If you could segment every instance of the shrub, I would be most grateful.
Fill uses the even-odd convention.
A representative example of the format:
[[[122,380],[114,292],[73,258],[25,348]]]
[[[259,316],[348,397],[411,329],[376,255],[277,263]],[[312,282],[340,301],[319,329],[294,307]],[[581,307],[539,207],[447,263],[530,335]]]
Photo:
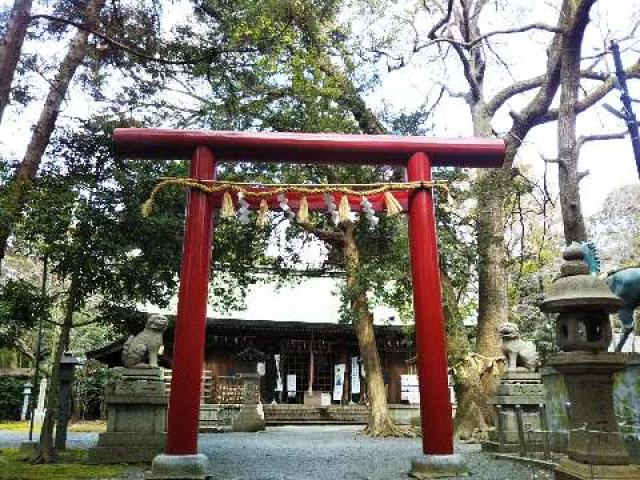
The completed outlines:
[[[8,377],[4,378],[0,378],[0,420],[19,420],[23,402],[23,386],[27,380]]]

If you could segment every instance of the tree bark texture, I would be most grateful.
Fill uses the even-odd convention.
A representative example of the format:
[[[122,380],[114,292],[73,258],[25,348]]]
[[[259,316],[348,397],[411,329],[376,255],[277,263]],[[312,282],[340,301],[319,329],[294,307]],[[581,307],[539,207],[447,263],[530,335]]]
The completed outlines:
[[[32,0],[15,0],[5,35],[0,46],[0,123],[2,123],[2,116],[6,107],[9,103],[9,95],[11,92],[11,85],[16,68],[20,55],[31,17],[31,10]]]
[[[60,329],[60,333],[49,379],[46,397],[46,411],[41,429],[38,447],[32,460],[35,463],[49,463],[55,461],[54,440],[54,432],[58,406],[59,396],[59,372],[60,362],[66,349],[68,348],[70,337],[70,333],[73,326],[73,315],[77,304],[77,300],[75,292],[77,291],[77,281],[74,276],[71,281],[67,298],[65,305],[65,315]]]
[[[15,0],[12,9],[5,35],[0,46],[0,124],[2,123],[3,113],[9,102],[11,87],[14,75],[19,59],[26,32],[29,25],[32,5],[32,0]]]
[[[77,69],[87,54],[89,34],[83,30],[78,30],[72,39],[66,54],[50,87],[48,94],[24,156],[20,164],[14,173],[8,192],[8,209],[10,217],[6,223],[0,226],[0,267],[5,255],[8,240],[26,204],[31,184],[35,178],[43,156],[55,127],[62,103],[68,91],[70,84]],[[85,11],[86,22],[90,27],[97,23],[100,11],[104,5],[105,0],[91,0],[88,4]]]
[[[351,304],[354,327],[359,346],[360,353],[365,370],[365,379],[370,407],[370,411],[367,432],[373,436],[387,436],[398,435],[398,429],[393,422],[388,411],[387,396],[378,349],[375,336],[373,316],[370,311],[366,291],[359,286],[358,273],[360,258],[355,236],[355,225],[350,221],[343,223],[344,233],[344,243],[343,254],[346,276],[346,282]]]
[[[576,18],[575,5],[570,4],[566,13],[570,18],[575,18],[576,25],[564,36],[561,52],[560,83],[560,102],[558,114],[558,166],[560,201],[565,240],[567,245],[576,242],[587,241],[586,228],[582,212],[579,188],[578,155],[579,155],[576,136],[576,110],[580,85],[580,62],[582,43],[585,29],[588,23],[588,12]]]

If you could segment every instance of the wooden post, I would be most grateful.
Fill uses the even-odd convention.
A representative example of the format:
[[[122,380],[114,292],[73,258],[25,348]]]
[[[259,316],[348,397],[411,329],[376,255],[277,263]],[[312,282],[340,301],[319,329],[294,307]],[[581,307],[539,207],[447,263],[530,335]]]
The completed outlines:
[[[209,275],[212,247],[213,213],[213,203],[210,195],[194,189],[189,189],[179,289],[178,311],[173,352],[173,367],[168,418],[166,453],[170,455],[188,455],[197,454],[197,446],[204,354],[206,313],[207,307]],[[213,180],[215,176],[215,161],[213,153],[207,147],[199,147],[194,150],[191,166],[191,177],[206,180]]]
[[[417,356],[419,379],[423,453],[433,455],[453,455],[453,426],[448,381],[448,373],[444,318],[442,308],[442,302],[434,207],[432,190],[414,190],[409,203],[409,229]],[[408,181],[431,181],[431,162],[425,153],[416,153],[410,157],[407,165]]]

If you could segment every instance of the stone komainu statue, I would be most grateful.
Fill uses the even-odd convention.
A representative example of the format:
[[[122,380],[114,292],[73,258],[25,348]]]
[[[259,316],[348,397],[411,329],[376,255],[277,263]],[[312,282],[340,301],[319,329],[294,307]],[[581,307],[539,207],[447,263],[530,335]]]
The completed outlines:
[[[162,315],[151,315],[147,321],[144,330],[135,336],[130,336],[126,341],[123,348],[122,357],[123,365],[128,368],[133,367],[158,367],[158,355],[159,351],[163,345],[163,333],[166,329],[168,324],[168,318]]]
[[[538,354],[535,346],[533,342],[520,339],[520,333],[516,324],[506,322],[502,324],[498,327],[498,331],[502,339],[502,350],[507,362],[507,367],[509,371],[518,370],[518,367],[533,371],[538,367]]]

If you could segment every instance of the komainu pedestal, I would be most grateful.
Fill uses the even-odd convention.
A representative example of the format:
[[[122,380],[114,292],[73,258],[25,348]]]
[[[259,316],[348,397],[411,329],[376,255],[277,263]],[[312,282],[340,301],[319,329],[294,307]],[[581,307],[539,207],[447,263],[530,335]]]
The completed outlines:
[[[105,399],[107,411],[107,431],[99,435],[97,446],[90,449],[88,459],[90,463],[134,463],[149,462],[163,450],[165,444],[166,414],[168,401],[161,369],[157,367],[147,367],[145,368],[126,368],[122,370],[122,378],[108,386]]]
[[[502,376],[495,399],[491,403],[495,405],[497,421],[496,429],[489,432],[489,441],[482,443],[482,450],[506,453],[512,453],[526,451],[540,451],[544,449],[543,436],[540,432],[544,430],[542,417],[544,413],[541,407],[544,403],[546,392],[539,373],[530,371],[507,371]]]

